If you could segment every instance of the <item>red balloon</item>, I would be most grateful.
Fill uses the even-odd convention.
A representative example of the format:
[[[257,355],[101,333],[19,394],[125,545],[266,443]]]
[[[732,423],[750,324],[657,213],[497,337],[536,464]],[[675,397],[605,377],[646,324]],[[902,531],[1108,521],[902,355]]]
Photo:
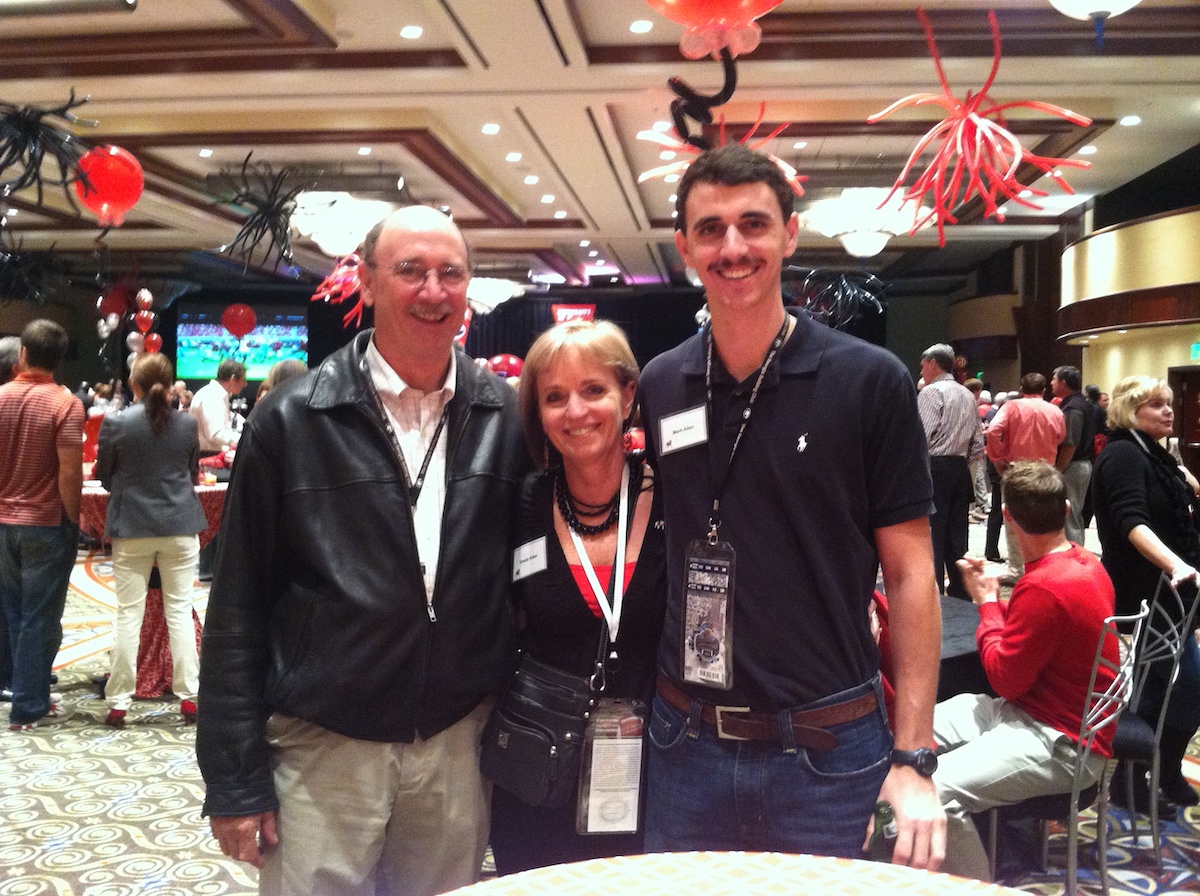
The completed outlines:
[[[148,332],[154,323],[156,315],[152,311],[144,310],[140,310],[134,314],[133,320],[136,328],[139,332],[144,334]]]
[[[783,0],[646,0],[650,7],[672,21],[695,27],[703,27],[722,21],[729,24],[749,23],[777,6]]]
[[[97,299],[97,311],[101,319],[105,319],[111,314],[116,314],[122,318],[129,310],[129,296],[126,290],[117,285],[107,293]]]
[[[90,150],[79,159],[78,166],[82,176],[74,182],[75,191],[81,202],[96,215],[100,227],[121,226],[124,216],[136,203],[142,194],[144,183],[142,168],[136,158],[125,149],[114,146],[102,146]]]
[[[148,353],[156,353],[161,350],[163,339],[158,333],[147,333],[144,338],[143,343],[144,351]]]
[[[511,354],[499,354],[489,359],[488,365],[492,371],[499,376],[507,378],[520,376],[523,366],[523,360]]]
[[[254,310],[246,304],[237,303],[227,307],[224,311],[221,320],[222,324],[231,334],[240,339],[253,330],[256,324],[256,316]]]
[[[143,288],[138,291],[135,297],[135,304],[139,310],[151,310],[153,306],[153,296],[148,289]]]

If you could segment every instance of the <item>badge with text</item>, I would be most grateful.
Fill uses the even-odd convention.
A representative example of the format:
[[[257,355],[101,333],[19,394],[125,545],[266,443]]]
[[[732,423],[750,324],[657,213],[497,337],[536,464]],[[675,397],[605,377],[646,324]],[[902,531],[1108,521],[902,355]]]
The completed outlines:
[[[512,581],[516,582],[533,574],[544,571],[547,567],[547,541],[545,536],[541,536],[522,545],[514,550],[513,557]]]
[[[579,834],[635,833],[638,829],[641,786],[644,724],[647,713],[645,704],[635,700],[603,698],[591,715],[584,735],[577,805],[576,829]]]
[[[706,407],[701,405],[696,407],[663,417],[659,423],[659,455],[666,455],[689,447],[707,442],[707,422]]]
[[[732,640],[732,623],[735,556],[733,549],[727,542],[710,543],[707,539],[697,539],[690,543],[685,555],[685,572],[682,644],[682,676],[684,681],[724,690],[733,686]]]

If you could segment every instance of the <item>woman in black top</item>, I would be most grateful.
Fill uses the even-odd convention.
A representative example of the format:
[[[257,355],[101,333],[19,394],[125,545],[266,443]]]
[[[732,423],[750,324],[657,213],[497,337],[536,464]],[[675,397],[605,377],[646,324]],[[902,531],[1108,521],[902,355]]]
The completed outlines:
[[[526,439],[540,471],[529,475],[522,488],[515,543],[537,570],[513,585],[522,649],[535,658],[582,677],[592,674],[603,625],[618,633],[612,644],[617,658],[608,664],[605,696],[628,697],[648,702],[653,694],[656,656],[666,597],[665,549],[660,500],[655,497],[651,472],[638,455],[626,452],[626,436],[633,418],[638,368],[622,331],[608,322],[572,321],[543,332],[526,355],[519,390]],[[497,787],[493,795],[491,845],[500,875],[548,865],[643,851],[641,834],[576,834],[576,800],[561,808],[533,807]],[[624,558],[616,558],[622,498],[629,518]],[[621,574],[622,598],[618,603],[609,582],[615,564]],[[595,595],[580,556],[580,546],[603,594]]]
[[[1173,430],[1172,393],[1166,383],[1151,377],[1136,376],[1124,379],[1114,387],[1108,411],[1109,437],[1095,465],[1092,483],[1096,522],[1102,549],[1102,562],[1114,583],[1117,614],[1135,613],[1140,603],[1153,597],[1161,575],[1166,573],[1189,607],[1196,598],[1200,545],[1193,505],[1197,489],[1196,480],[1158,443]],[[1194,638],[1187,638],[1178,678],[1171,695],[1159,748],[1161,796],[1177,805],[1196,805],[1200,798],[1184,777],[1181,766],[1188,744],[1200,725],[1200,651]],[[1137,711],[1155,726],[1165,682],[1147,690]],[[1137,802],[1149,798],[1144,780],[1139,776]],[[1113,793],[1120,802],[1124,789],[1117,787]]]

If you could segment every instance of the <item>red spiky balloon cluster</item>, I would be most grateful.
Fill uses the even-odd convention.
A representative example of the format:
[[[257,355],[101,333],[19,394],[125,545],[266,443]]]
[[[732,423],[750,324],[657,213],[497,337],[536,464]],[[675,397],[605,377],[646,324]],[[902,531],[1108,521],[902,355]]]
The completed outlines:
[[[1088,168],[1091,164],[1082,160],[1042,157],[1023,148],[1017,137],[1008,130],[1003,113],[1019,108],[1050,114],[1081,126],[1091,125],[1090,119],[1049,103],[1030,101],[997,103],[989,94],[1000,64],[1001,44],[999,27],[994,11],[987,13],[993,39],[993,66],[980,92],[957,99],[951,91],[938,52],[931,24],[922,9],[916,11],[925,33],[943,92],[911,94],[867,119],[872,124],[905,106],[941,105],[949,114],[920,139],[884,203],[901,190],[904,201],[915,200],[914,224],[910,234],[935,219],[941,245],[945,245],[944,224],[957,222],[953,209],[975,197],[983,202],[986,215],[1005,220],[998,203],[1010,201],[1039,211],[1042,207],[1019,194],[1027,189],[1033,197],[1046,197],[1049,192],[1021,184],[1015,175],[1022,164],[1030,164],[1049,176],[1066,194],[1074,192],[1058,171],[1059,167]],[[927,148],[937,145],[934,157],[909,188],[903,185]],[[924,197],[931,196],[932,208],[920,209]]]

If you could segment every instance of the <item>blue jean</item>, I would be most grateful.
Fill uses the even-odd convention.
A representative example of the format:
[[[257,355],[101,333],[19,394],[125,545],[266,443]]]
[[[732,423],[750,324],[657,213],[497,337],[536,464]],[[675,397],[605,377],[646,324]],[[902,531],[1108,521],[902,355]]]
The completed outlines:
[[[9,719],[11,724],[22,724],[37,720],[49,711],[50,678],[53,662],[62,640],[62,617],[70,576],[75,559],[78,540],[78,526],[65,520],[58,526],[0,525],[0,600],[7,622],[12,650],[12,702]]]
[[[715,728],[699,721],[698,706],[690,716],[656,697],[652,708],[647,785],[646,852],[705,850],[741,850],[820,854],[851,858],[860,857],[867,825],[887,771],[892,740],[877,680],[802,707],[808,709],[842,702],[875,691],[879,709],[857,720],[830,728],[840,743],[831,750],[788,749],[785,744],[719,739]]]

